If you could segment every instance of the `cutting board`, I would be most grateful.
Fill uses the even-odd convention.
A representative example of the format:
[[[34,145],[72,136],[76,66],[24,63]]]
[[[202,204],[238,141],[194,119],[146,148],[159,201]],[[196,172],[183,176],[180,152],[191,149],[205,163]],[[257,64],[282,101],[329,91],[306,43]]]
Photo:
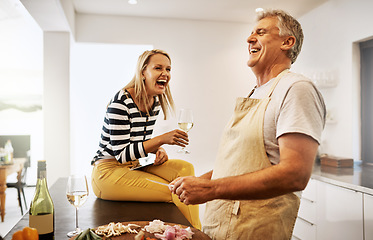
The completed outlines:
[[[211,238],[198,229],[191,227],[190,227],[194,234],[193,235],[192,240],[211,240]],[[109,239],[114,240],[133,240],[137,234],[131,233],[125,233],[118,236],[108,238],[102,237],[105,240]],[[139,230],[143,228],[150,223],[148,222],[150,221],[134,221],[132,222],[122,222],[123,225],[134,224],[136,224],[140,226]],[[158,239],[154,235],[154,234],[144,231],[145,235],[144,234],[144,239],[146,240],[147,237]],[[187,226],[182,225],[173,223],[169,223],[165,222],[166,225],[175,226],[173,225],[178,225],[183,228],[187,228]],[[75,238],[75,237],[70,238],[70,240],[76,239]]]
[[[336,167],[341,168],[348,168],[353,167],[353,159],[334,156],[328,155],[324,155],[320,157],[321,165],[328,166]]]

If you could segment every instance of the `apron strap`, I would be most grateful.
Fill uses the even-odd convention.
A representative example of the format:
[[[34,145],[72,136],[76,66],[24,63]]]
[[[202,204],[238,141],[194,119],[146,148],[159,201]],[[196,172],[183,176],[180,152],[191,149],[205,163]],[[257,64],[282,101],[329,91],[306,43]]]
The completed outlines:
[[[272,94],[274,90],[282,76],[289,72],[289,69],[286,69],[284,70],[276,76],[276,77],[272,85],[265,98],[267,98],[271,97]],[[248,97],[248,98],[253,94],[256,88],[256,85],[249,94]]]
[[[251,91],[248,96],[249,99],[250,97],[254,92],[256,88],[256,85]]]
[[[289,71],[289,69],[287,69],[283,70],[280,74],[279,73],[275,79],[274,83],[272,84],[271,88],[267,94],[268,99],[270,97],[271,97],[274,90],[278,83],[282,77],[284,75],[288,73]]]

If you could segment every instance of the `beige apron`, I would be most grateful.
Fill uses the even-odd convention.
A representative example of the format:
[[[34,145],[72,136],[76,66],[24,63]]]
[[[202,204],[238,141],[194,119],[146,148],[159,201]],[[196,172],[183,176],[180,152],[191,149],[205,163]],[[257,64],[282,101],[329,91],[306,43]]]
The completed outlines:
[[[220,240],[235,239],[263,239],[267,240],[274,239],[290,239],[296,218],[299,206],[299,198],[293,193],[265,200],[245,200],[241,201],[225,200],[215,200],[207,203],[204,215],[203,231],[213,239]],[[264,117],[267,106],[271,99],[271,95],[282,75],[288,73],[287,69],[277,76],[272,85],[270,90],[265,98],[261,99],[238,98],[233,116],[224,131],[218,154],[217,159],[212,178],[216,179],[231,176],[235,176],[257,171],[271,166],[264,147],[263,129]]]

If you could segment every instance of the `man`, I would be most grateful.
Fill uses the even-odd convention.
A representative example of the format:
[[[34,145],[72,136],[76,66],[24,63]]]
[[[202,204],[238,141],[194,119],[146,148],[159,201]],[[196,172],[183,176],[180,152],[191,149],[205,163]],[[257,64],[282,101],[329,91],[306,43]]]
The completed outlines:
[[[204,216],[203,231],[213,239],[290,239],[291,237],[299,206],[299,197],[294,193],[304,189],[309,181],[325,121],[326,110],[322,96],[310,80],[303,76],[289,71],[291,64],[295,62],[303,43],[303,33],[299,22],[283,11],[274,10],[261,12],[256,26],[247,40],[249,55],[248,65],[256,76],[256,86],[247,98],[239,98],[232,118],[223,134],[214,169],[200,177],[183,177],[173,181],[171,191],[179,196],[180,200],[186,204],[199,204],[207,202]]]

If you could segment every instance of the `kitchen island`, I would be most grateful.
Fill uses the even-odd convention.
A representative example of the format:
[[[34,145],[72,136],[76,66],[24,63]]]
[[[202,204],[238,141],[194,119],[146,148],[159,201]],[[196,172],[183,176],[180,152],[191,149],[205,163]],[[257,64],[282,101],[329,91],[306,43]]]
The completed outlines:
[[[192,227],[190,223],[173,203],[155,202],[136,202],[110,201],[99,199],[92,194],[84,205],[79,208],[79,225],[82,230],[108,224],[111,222],[148,221],[152,221],[155,219],[159,219],[165,222],[179,224]],[[55,240],[67,239],[67,232],[75,229],[75,209],[68,201],[66,197],[66,190],[67,178],[60,178],[50,187],[50,193],[54,203],[55,215]],[[4,240],[11,240],[12,236],[16,231],[20,230],[29,225],[29,216],[27,212],[5,237]]]

